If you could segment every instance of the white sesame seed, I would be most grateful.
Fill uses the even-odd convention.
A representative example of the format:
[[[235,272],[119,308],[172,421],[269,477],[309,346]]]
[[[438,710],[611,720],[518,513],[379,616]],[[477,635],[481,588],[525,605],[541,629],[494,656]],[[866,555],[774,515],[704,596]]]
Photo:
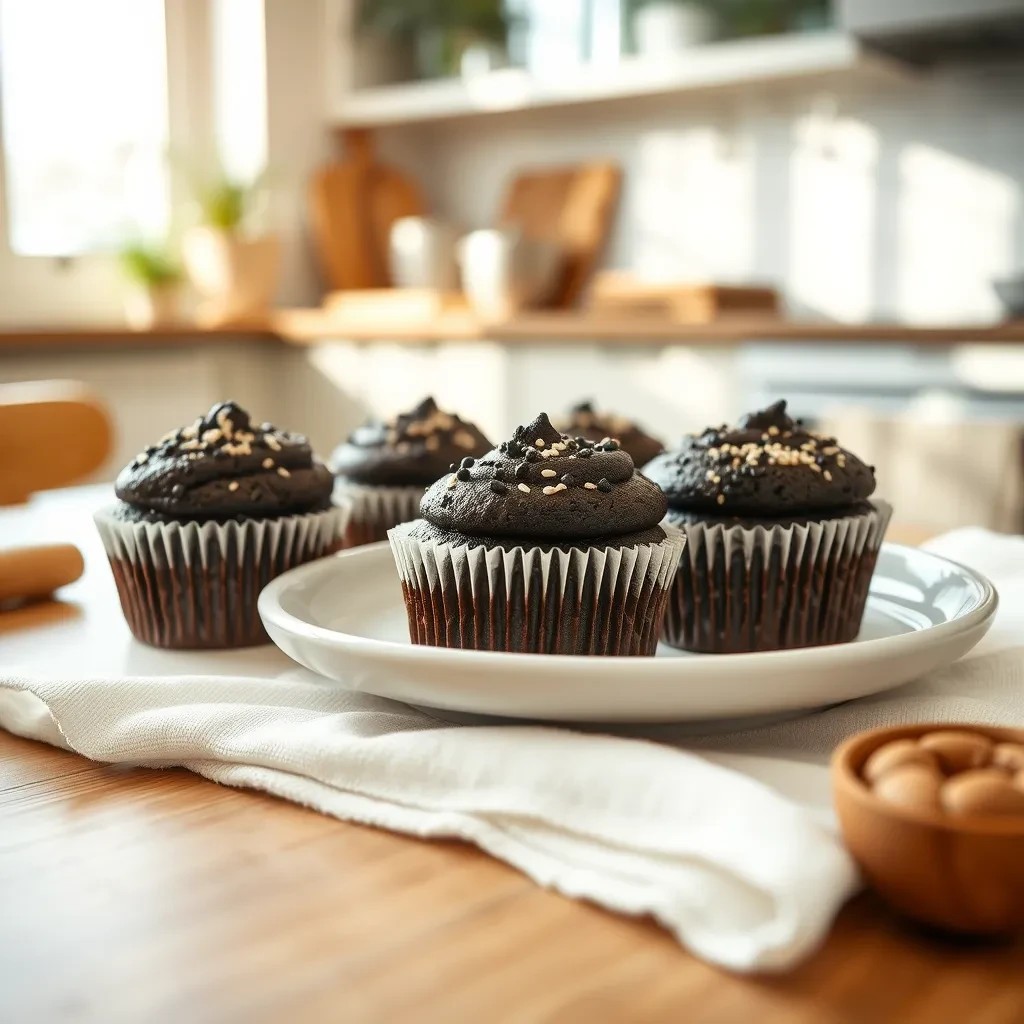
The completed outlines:
[[[560,482],[555,488],[556,492],[566,490],[568,489],[565,483]]]
[[[440,444],[439,438],[435,434],[431,434],[426,438],[425,445],[426,450],[431,451],[439,450]]]
[[[557,487],[548,485],[544,487],[542,493],[546,495],[554,495],[557,491]]]
[[[530,493],[530,487],[524,483],[520,482],[517,486],[520,491],[524,493]]]
[[[467,431],[461,430],[454,434],[453,439],[454,443],[460,447],[469,450],[473,449],[475,446],[474,438]]]
[[[583,485],[585,489],[592,490],[596,490],[597,486],[595,483],[587,481]]]
[[[719,475],[713,475],[711,479],[712,483],[717,484],[721,482],[721,479]]]
[[[542,449],[545,447],[545,443],[542,439],[538,438],[534,443],[538,449]]]
[[[239,486],[238,481],[231,481],[228,486],[229,491],[233,492],[238,490]]]
[[[778,436],[780,432],[779,428],[775,426],[769,426],[768,431],[769,435],[774,436]]]
[[[264,439],[267,446],[275,451],[281,451],[281,445],[275,436],[271,434],[267,434]]]
[[[708,469],[705,476],[706,480],[713,480],[715,477],[715,471],[712,469]]]
[[[832,475],[830,471],[826,470],[823,472],[823,476],[826,481],[831,482],[832,480]]]
[[[136,458],[136,464],[141,465],[148,461],[149,457],[148,453],[142,451]]]
[[[549,469],[545,469],[540,472],[543,477],[553,477],[557,476],[557,471]]]
[[[262,467],[266,469],[270,469],[274,466],[274,462],[272,458],[268,457],[262,461]]]
[[[210,443],[214,443],[221,439],[223,433],[218,429],[215,428],[204,431],[201,436],[203,442]]]
[[[718,505],[723,505],[726,499],[724,494],[718,494],[716,500]]]
[[[448,484],[448,488],[451,489],[455,488],[457,481],[457,477],[453,474],[449,477]]]
[[[278,467],[277,472],[279,476],[286,478],[290,477],[290,472],[286,468],[282,467]]]
[[[816,463],[812,463],[809,468],[816,472],[821,473],[821,468]]]

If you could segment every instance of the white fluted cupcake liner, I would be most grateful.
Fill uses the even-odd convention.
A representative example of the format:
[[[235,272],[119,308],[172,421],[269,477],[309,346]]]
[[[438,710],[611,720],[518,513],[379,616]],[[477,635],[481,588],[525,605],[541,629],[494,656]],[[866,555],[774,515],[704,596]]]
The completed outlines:
[[[94,518],[110,562],[125,618],[135,638],[156,647],[182,649],[243,647],[270,642],[257,611],[257,595],[270,580],[289,569],[340,550],[349,507],[335,505],[324,511],[236,521],[125,521],[117,516],[118,505],[99,510]]]
[[[838,518],[816,521],[732,526],[713,519],[691,523],[668,517],[686,536],[680,569],[674,581],[665,619],[664,641],[678,648],[705,653],[734,653],[833,644],[854,639],[860,628],[873,572],[892,510],[886,501],[871,499],[871,509]]]
[[[416,486],[406,487],[387,487],[356,484],[343,478],[336,478],[334,489],[334,500],[348,502],[352,508],[346,530],[344,546],[349,548],[385,540],[390,529],[397,525],[417,518],[424,488]]]
[[[678,530],[666,525],[666,540],[627,547],[592,547],[565,551],[523,547],[474,547],[422,541],[410,535],[416,523],[406,523],[388,532],[401,579],[412,643],[463,649],[577,655],[653,655],[658,642],[669,588],[679,563],[684,538]]]

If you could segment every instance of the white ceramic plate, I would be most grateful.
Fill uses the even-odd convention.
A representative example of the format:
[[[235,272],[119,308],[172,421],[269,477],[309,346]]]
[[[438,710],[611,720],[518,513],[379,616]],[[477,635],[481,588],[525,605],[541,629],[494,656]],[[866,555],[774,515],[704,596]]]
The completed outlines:
[[[946,559],[912,548],[885,544],[880,556],[860,637],[848,644],[788,651],[720,656],[686,654],[661,646],[656,658],[622,658],[515,654],[455,650],[411,645],[400,586],[389,545],[385,541],[302,566],[277,577],[261,594],[258,607],[270,636],[285,653],[304,666],[356,690],[450,711],[538,719],[590,721],[695,721],[792,713],[868,695],[908,682],[963,655],[983,638],[998,604],[994,588],[984,577]]]

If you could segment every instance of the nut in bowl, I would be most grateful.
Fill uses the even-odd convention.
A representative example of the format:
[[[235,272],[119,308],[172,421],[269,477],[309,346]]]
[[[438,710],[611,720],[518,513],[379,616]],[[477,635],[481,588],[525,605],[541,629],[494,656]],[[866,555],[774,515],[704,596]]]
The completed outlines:
[[[871,885],[898,910],[915,919],[946,930],[977,935],[1008,935],[1024,928],[1024,734],[1024,730],[977,725],[921,724],[871,730],[851,737],[838,748],[832,759],[833,793],[845,843]]]

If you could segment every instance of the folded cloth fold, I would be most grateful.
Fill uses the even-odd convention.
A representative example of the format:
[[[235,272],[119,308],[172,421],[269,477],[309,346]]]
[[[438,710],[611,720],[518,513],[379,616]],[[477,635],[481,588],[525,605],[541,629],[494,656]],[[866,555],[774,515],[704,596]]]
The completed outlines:
[[[196,661],[179,653],[165,655],[166,673],[136,678],[93,672],[87,677],[44,678],[25,667],[0,671],[0,727],[66,747],[96,760],[152,766],[181,765],[222,784],[263,790],[338,817],[425,837],[457,837],[473,843],[544,885],[622,913],[652,916],[698,956],[736,971],[783,970],[810,954],[822,940],[841,903],[858,887],[855,869],[829,824],[807,804],[805,791],[783,795],[797,766],[813,774],[814,803],[826,778],[823,766],[833,742],[859,727],[938,716],[944,707],[1010,723],[1024,721],[1024,658],[1014,649],[972,659],[890,694],[766,728],[702,738],[668,727],[595,732],[516,724],[456,724],[403,704],[340,689],[305,671],[271,679],[251,674],[251,661],[220,657],[215,675],[183,675]],[[1024,612],[1024,541],[963,530],[932,548],[987,570],[1004,589],[1001,616],[1011,630],[994,629],[986,643],[990,653],[1006,647]]]
[[[700,956],[737,970],[784,968],[820,942],[838,906],[854,887],[855,872],[836,838],[807,812],[757,782],[694,755],[645,741],[535,726],[452,726],[404,705],[311,682],[199,676],[172,678],[48,680],[10,677],[0,705],[0,721],[14,726],[14,706],[20,707],[20,731],[53,741],[57,729],[64,745],[95,760],[153,766],[182,765],[220,783],[262,789],[336,816],[422,836],[464,838],[520,869],[539,883],[627,914],[650,914]],[[32,715],[25,693],[42,703],[49,715]]]

